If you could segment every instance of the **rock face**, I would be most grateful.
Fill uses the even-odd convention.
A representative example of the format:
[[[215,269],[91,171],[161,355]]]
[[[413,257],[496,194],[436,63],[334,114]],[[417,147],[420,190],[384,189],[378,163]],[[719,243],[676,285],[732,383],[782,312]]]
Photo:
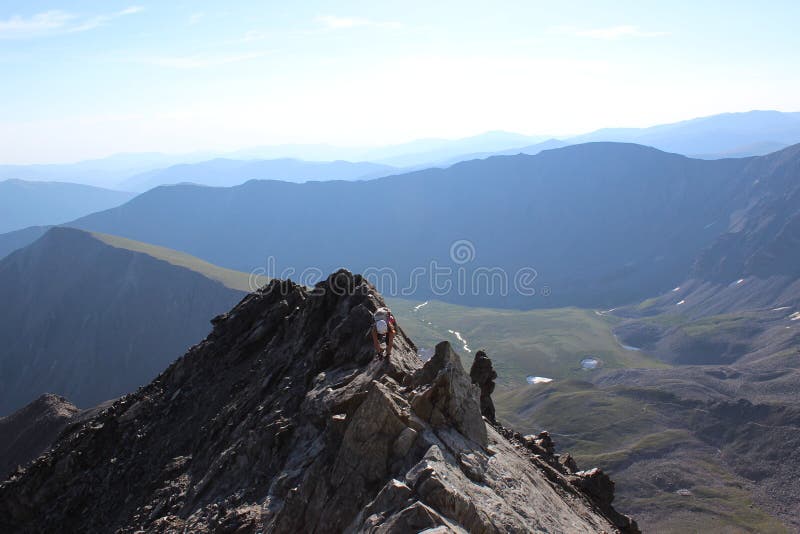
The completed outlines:
[[[43,452],[54,442],[58,435],[79,412],[78,408],[62,397],[50,394],[46,394],[41,396],[27,406],[8,416],[0,418],[0,480],[5,479],[15,469],[19,466],[24,466]]]
[[[602,484],[579,484],[583,476],[535,443],[529,446],[512,431],[486,424],[480,414],[479,388],[472,383],[449,344],[438,344],[434,357],[423,365],[412,342],[399,331],[391,358],[376,360],[369,334],[372,312],[384,302],[361,277],[341,270],[311,289],[275,280],[214,321],[214,331],[147,386],[124,398],[62,435],[52,450],[0,485],[0,531],[131,532],[405,532],[437,528],[437,532],[637,532],[635,524],[613,512],[608,497],[595,495]]]
[[[482,415],[488,419],[491,423],[496,423],[496,419],[495,408],[491,396],[495,388],[495,381],[497,374],[493,368],[492,363],[484,351],[480,350],[476,353],[470,372],[472,383],[477,385],[480,389],[480,407]]]

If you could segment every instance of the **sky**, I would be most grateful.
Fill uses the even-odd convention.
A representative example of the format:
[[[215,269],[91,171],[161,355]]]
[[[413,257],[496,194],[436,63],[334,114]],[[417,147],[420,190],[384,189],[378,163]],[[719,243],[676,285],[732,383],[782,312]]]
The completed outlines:
[[[269,144],[324,143],[345,146],[380,145],[433,137],[460,138],[494,129],[533,135],[567,136],[605,127],[640,127],[726,112],[768,109],[800,112],[800,31],[800,2],[790,1],[501,1],[304,2],[171,0],[89,1],[0,0],[0,163],[69,162],[127,152],[182,153],[203,150],[232,150]]]

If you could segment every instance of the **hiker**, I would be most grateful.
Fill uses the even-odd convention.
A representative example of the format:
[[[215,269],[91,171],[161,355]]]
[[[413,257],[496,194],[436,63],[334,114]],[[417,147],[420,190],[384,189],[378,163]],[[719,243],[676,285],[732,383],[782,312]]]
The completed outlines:
[[[383,348],[385,347],[385,356],[389,357],[392,351],[394,338],[396,334],[396,321],[389,308],[383,307],[377,309],[373,315],[372,337],[376,352],[382,357],[384,354]]]

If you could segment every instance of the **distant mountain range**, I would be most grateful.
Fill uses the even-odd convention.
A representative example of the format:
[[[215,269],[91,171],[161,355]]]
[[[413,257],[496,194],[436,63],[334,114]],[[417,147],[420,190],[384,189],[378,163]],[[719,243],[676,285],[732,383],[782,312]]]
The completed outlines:
[[[413,270],[436,262],[458,268],[449,256],[452,243],[468,238],[476,256],[463,268],[499,268],[505,271],[509,285],[521,269],[534,268],[536,296],[510,291],[508,295],[451,291],[441,298],[458,303],[529,308],[568,305],[608,307],[642,299],[669,289],[684,280],[703,251],[727,232],[735,231],[736,223],[728,221],[756,199],[780,198],[789,189],[792,180],[780,179],[800,159],[795,148],[755,159],[696,160],[632,144],[592,143],[544,151],[539,154],[496,157],[362,182],[315,182],[300,184],[272,181],[252,181],[229,189],[183,185],[152,189],[121,206],[74,220],[70,225],[176,249],[244,273],[266,266],[268,256],[275,258],[278,276],[284,268],[294,268],[296,275],[309,268],[328,273],[343,265],[356,271],[389,267],[396,271],[395,288],[381,288],[391,295],[407,286]],[[0,251],[19,245],[41,231],[30,230],[0,236]],[[411,292],[418,298],[433,297],[437,291],[428,282]],[[726,271],[725,278],[738,277],[740,268]]]
[[[387,293],[402,289],[417,268],[431,269],[432,261],[451,270],[451,290],[439,293],[424,276],[412,296],[526,309],[574,305],[596,308],[515,312],[430,306],[426,322],[417,307],[398,315],[404,327],[419,329],[426,344],[447,336],[467,347],[490,339],[502,356],[496,360],[505,380],[523,380],[528,373],[546,374],[555,381],[498,392],[498,413],[525,433],[554,428],[560,443],[614,473],[625,485],[619,500],[654,526],[716,524],[723,530],[778,531],[784,526],[768,513],[796,529],[800,456],[798,346],[800,306],[800,144],[766,156],[713,160],[694,159],[635,144],[598,142],[562,147],[556,139],[510,151],[536,153],[492,157],[366,181],[290,183],[258,180],[227,188],[184,185],[155,188],[120,206],[70,222],[86,230],[36,227],[0,236],[0,256],[43,235],[37,242],[0,260],[0,299],[12,310],[24,310],[0,324],[0,391],[0,415],[20,406],[42,391],[57,391],[85,406],[135,388],[206,332],[217,302],[239,299],[252,283],[245,272],[276,262],[276,275],[310,283],[299,272],[311,266],[323,274],[342,266],[377,275]],[[471,283],[476,269],[497,267],[508,275],[533,266],[535,296],[458,288],[460,271]],[[64,425],[75,409],[47,397],[32,404],[54,425]],[[255,317],[232,315],[226,319],[243,327],[231,339],[260,335]],[[190,390],[163,393],[160,382],[149,387],[167,406]],[[592,355],[602,368],[586,371],[578,358]],[[400,285],[392,287],[382,267],[393,267]],[[217,358],[201,376],[216,380]],[[79,401],[75,391],[93,392],[94,400]],[[150,397],[146,391],[133,397],[145,407]],[[313,380],[334,380],[327,370]],[[152,243],[193,253],[196,258]],[[121,234],[136,241],[91,231]]]
[[[209,320],[239,301],[250,287],[247,275],[218,268],[181,253],[113,237],[57,227],[26,248],[19,250],[0,261],[0,300],[5,311],[0,329],[0,415],[8,414],[46,392],[66,396],[81,407],[89,407],[132,390],[150,380],[188,347],[204,337],[210,329]]]
[[[164,168],[180,163],[192,163],[212,159],[215,154],[208,152],[176,155],[157,153],[122,153],[99,159],[82,161],[75,163],[19,165],[0,165],[0,180],[9,179],[16,179],[28,181],[47,181],[68,182],[115,188],[123,181],[131,176],[155,169]]]
[[[343,265],[356,271],[386,267],[396,269],[398,290],[408,284],[411,272],[434,261],[457,268],[449,256],[452,243],[469,238],[476,255],[468,267],[504,268],[509,280],[523,268],[535,268],[537,295],[531,298],[512,291],[508,296],[451,291],[441,298],[459,303],[521,307],[576,305],[609,307],[663,292],[684,279],[700,253],[729,229],[729,218],[752,201],[751,186],[757,179],[768,185],[752,194],[781,195],[784,182],[767,180],[766,172],[778,173],[797,158],[789,151],[758,159],[696,160],[632,144],[590,143],[528,155],[497,157],[460,163],[445,169],[433,169],[358,183],[331,182],[299,184],[253,181],[233,188],[219,189],[184,185],[151,190],[120,207],[76,220],[72,225],[178,249],[215,263],[246,272],[265,265],[268,256],[274,257],[278,267],[329,272]],[[428,283],[413,292],[419,298],[432,297],[435,292]]]
[[[480,152],[487,152],[492,153],[505,150],[512,147],[527,146],[545,141],[549,137],[540,135],[530,136],[515,133],[500,131],[494,131],[470,137],[455,140],[433,139],[420,140],[388,147],[367,150],[360,159],[379,162],[400,167],[415,167],[430,166],[442,161],[466,160],[469,154]]]
[[[500,155],[515,155],[520,154],[535,155],[545,150],[567,147],[570,143],[556,139],[550,139],[530,145],[511,148],[493,152],[479,152],[467,154],[463,154],[443,160],[435,162],[427,167],[434,167],[443,168],[463,161],[467,161],[475,159],[484,159],[488,157]],[[420,166],[418,170],[425,168],[425,166]]]
[[[713,154],[723,157],[731,154],[762,155],[792,144],[800,143],[800,112],[788,113],[773,111],[752,111],[743,113],[729,113],[645,128],[629,128],[605,129],[567,139],[572,143],[600,141],[632,142],[690,156],[703,154],[709,157]]]
[[[741,113],[728,113],[645,128],[610,128],[559,139],[541,135],[524,135],[510,132],[494,131],[460,139],[425,139],[380,147],[342,147],[320,144],[288,144],[248,148],[226,153],[209,151],[175,155],[155,153],[119,154],[106,158],[70,164],[44,165],[0,165],[0,179],[9,178],[28,180],[66,181],[141,191],[148,187],[194,180],[181,178],[180,173],[196,174],[205,185],[237,185],[255,177],[244,164],[239,174],[232,163],[223,168],[212,161],[218,159],[247,161],[260,160],[265,167],[258,177],[294,181],[309,179],[319,180],[365,178],[386,174],[381,170],[363,173],[343,169],[342,162],[368,162],[412,171],[430,167],[443,167],[462,161],[496,155],[535,154],[544,149],[597,141],[628,142],[650,146],[666,151],[706,159],[764,155],[800,142],[800,114],[774,111],[752,111]],[[304,162],[330,163],[333,167],[306,168],[304,172],[315,176],[311,178],[280,167],[287,162],[268,163],[264,160],[281,160],[292,159]],[[168,168],[178,165],[203,163],[198,169],[183,168],[178,174]],[[222,177],[218,180],[210,177],[212,172],[219,172]]]
[[[401,144],[378,147],[342,147],[320,144],[292,144],[256,147],[227,152],[199,152],[184,154],[136,153],[115,155],[105,158],[68,164],[0,165],[0,179],[17,179],[31,181],[63,181],[125,189],[141,190],[147,187],[193,180],[179,176],[185,171],[194,174],[207,185],[237,185],[253,178],[295,181],[368,178],[386,174],[396,167],[417,168],[429,166],[438,162],[462,160],[459,156],[475,153],[490,153],[512,147],[527,145],[546,140],[545,136],[529,136],[506,132],[489,132],[461,139],[423,139]],[[239,161],[241,174],[235,176],[236,166],[231,160]],[[210,178],[212,173],[229,174],[218,178]],[[201,168],[181,167],[192,164],[202,164]],[[259,174],[247,176],[254,170]]]
[[[752,159],[697,160],[633,144],[590,143],[543,151],[535,156],[521,155],[496,157],[362,182],[314,182],[299,184],[274,181],[251,181],[231,189],[182,185],[153,189],[116,208],[77,219],[69,225],[178,249],[213,263],[244,272],[266,267],[267,257],[273,257],[279,274],[284,268],[324,274],[342,266],[358,271],[391,267],[395,271],[394,288],[382,287],[390,296],[407,287],[413,269],[430,266],[432,261],[455,268],[450,255],[451,244],[468,238],[476,256],[463,269],[503,268],[509,286],[520,269],[535,269],[534,297],[510,290],[507,295],[451,290],[440,298],[458,303],[528,308],[570,305],[611,307],[665,292],[685,279],[707,249],[718,239],[735,239],[744,208],[783,198],[793,187],[790,178],[800,156],[796,147],[768,156]],[[0,253],[42,232],[34,229],[0,236]],[[437,291],[427,282],[404,296],[431,298]],[[737,264],[720,274],[726,280],[740,278],[750,271]],[[776,242],[765,258],[793,248]],[[783,202],[781,216],[792,217],[792,201]],[[742,246],[761,246],[771,233],[764,231],[763,237]],[[754,216],[756,228],[769,212]],[[784,266],[792,266],[792,255],[780,260]],[[734,256],[726,255],[725,265],[732,264]]]
[[[60,224],[90,213],[107,209],[120,205],[133,197],[134,193],[111,190],[71,183],[47,182],[29,182],[11,179],[0,182],[0,234],[32,226]]]
[[[353,163],[345,161],[323,162],[310,162],[291,159],[256,160],[215,159],[202,162],[177,165],[136,175],[125,180],[120,187],[127,190],[145,191],[164,184],[190,183],[211,186],[235,186],[253,179],[266,180],[278,180],[290,182],[302,182],[316,180],[351,180],[368,179],[388,175],[398,170],[394,167],[369,162]]]
[[[328,145],[285,145],[256,147],[228,153],[225,157],[236,159],[264,159],[291,158],[315,161],[347,160],[352,161],[369,161],[397,167],[413,168],[430,165],[436,162],[455,159],[466,154],[495,152],[509,148],[523,146],[545,141],[549,137],[538,135],[530,136],[511,132],[499,131],[491,131],[465,138],[455,139],[427,138],[393,145],[370,147],[340,147]]]

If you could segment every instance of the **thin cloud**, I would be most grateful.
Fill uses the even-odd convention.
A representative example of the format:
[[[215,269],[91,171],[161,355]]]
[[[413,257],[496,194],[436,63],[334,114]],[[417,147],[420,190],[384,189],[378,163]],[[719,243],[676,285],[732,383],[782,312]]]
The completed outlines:
[[[239,39],[235,42],[248,43],[262,41],[270,37],[272,35],[269,33],[260,31],[252,30],[245,33],[242,38]]]
[[[646,31],[634,25],[620,25],[600,28],[583,29],[571,27],[559,27],[554,29],[556,33],[603,40],[616,40],[630,38],[647,38],[662,37],[670,35],[670,32],[658,31]]]
[[[135,14],[143,11],[145,9],[141,6],[131,6],[117,13],[117,16],[121,16]]]
[[[52,10],[34,15],[27,19],[16,15],[6,20],[0,21],[0,36],[7,37],[40,33],[62,28],[75,18],[75,16],[65,12],[56,10]]]
[[[223,55],[212,55],[200,54],[184,56],[160,56],[139,58],[132,61],[163,67],[186,70],[208,68],[258,59],[267,55],[267,52],[252,52],[248,53]]]
[[[188,24],[190,25],[194,25],[198,23],[202,19],[205,17],[205,13],[201,12],[196,12],[198,13],[193,13],[189,18]]]
[[[314,18],[315,23],[329,30],[338,30],[362,27],[400,28],[401,24],[396,22],[376,21],[371,19],[359,17],[350,17],[331,15],[320,15]]]
[[[104,25],[112,20],[141,12],[143,8],[139,6],[131,6],[118,12],[89,16],[81,16],[60,10],[52,10],[35,14],[29,17],[15,15],[5,20],[0,20],[0,39],[19,39],[41,37],[59,34],[74,33],[90,30]]]

